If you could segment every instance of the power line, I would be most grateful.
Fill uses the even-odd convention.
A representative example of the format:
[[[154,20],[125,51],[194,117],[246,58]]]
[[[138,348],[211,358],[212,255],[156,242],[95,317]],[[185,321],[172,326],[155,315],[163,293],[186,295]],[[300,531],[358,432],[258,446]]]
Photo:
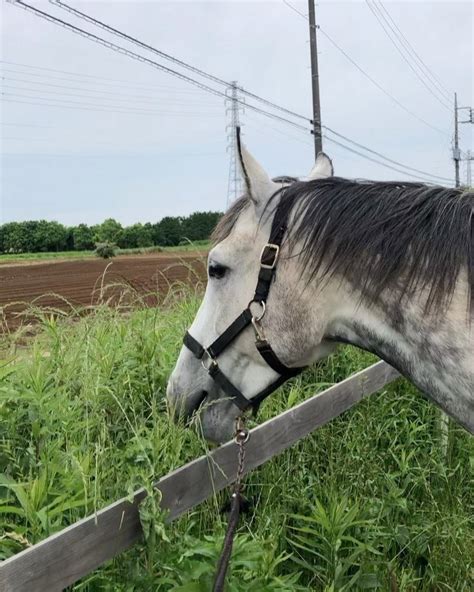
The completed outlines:
[[[107,40],[65,21],[27,4],[21,0],[7,0],[8,2],[20,7],[27,11],[33,12],[37,16],[55,24],[63,27],[72,32],[95,42],[121,54],[156,68],[207,91],[216,96],[225,98],[226,96],[224,92],[209,86],[186,75],[161,64]],[[296,123],[281,116],[269,112],[254,105],[245,102],[239,99],[238,102],[244,105],[248,108],[272,118],[287,122],[288,124],[309,132],[308,128]]]
[[[98,36],[47,13],[20,0],[7,0],[8,2],[25,10],[33,13],[37,16],[62,27],[76,34],[84,37],[128,57],[149,65],[174,76],[199,88],[220,97],[225,96],[222,92],[181,73],[132,51],[117,45]]]
[[[443,130],[433,125],[412,111],[402,103],[381,85],[348,54],[343,48],[339,46],[333,38],[319,25],[318,29],[334,47],[362,73],[373,84],[393,102],[410,115],[425,125],[442,134],[448,136],[448,134]],[[309,18],[286,0],[282,0],[286,6],[287,6],[306,20]]]
[[[396,25],[392,23],[393,19],[389,20],[382,10],[386,10],[380,2],[380,7],[377,3],[370,4],[369,0],[365,0],[367,5],[379,23],[381,27],[397,51],[415,75],[434,98],[447,109],[451,110],[450,105],[446,103],[446,98],[443,93],[437,87],[415,61],[409,61],[413,60],[410,49],[407,49],[406,44],[396,29]],[[413,64],[420,70],[422,74],[434,88],[435,93],[425,80],[415,68]],[[403,48],[408,55],[408,58],[401,48]]]
[[[20,127],[41,128],[53,128],[54,130],[54,126],[43,125],[35,124],[18,123],[14,122],[8,123],[10,122],[0,122],[1,127],[2,126],[15,127]]]
[[[220,78],[191,65],[152,46],[103,22],[83,12],[78,10],[59,0],[49,0],[50,3],[101,29],[113,34],[121,38],[153,53],[171,62],[195,73],[215,83],[227,86],[230,84]]]
[[[421,57],[407,38],[403,33],[381,0],[378,1],[379,8],[383,10],[383,11],[399,33],[399,38],[404,44],[407,49],[420,64],[425,71],[427,76],[431,78],[434,84],[438,87],[439,91],[443,93],[447,99],[451,100],[452,94],[443,84]]]
[[[367,147],[325,126],[331,133],[371,153],[384,159],[393,164],[400,166],[404,168],[421,174],[427,176],[443,181],[452,182],[451,178],[440,176],[415,168],[392,159],[387,157],[380,153]]]
[[[424,177],[410,173],[392,166],[369,156],[365,155],[354,149],[353,149],[326,135],[324,136],[327,140],[349,151],[377,164],[384,167],[406,175],[416,179],[428,183],[433,183],[433,181]]]
[[[83,103],[75,104],[71,104],[72,102],[49,103],[33,101],[27,101],[15,99],[3,98],[7,96],[23,97],[20,95],[15,95],[8,93],[3,93],[2,102],[23,104],[35,106],[42,106],[72,110],[93,111],[111,114],[127,114],[136,115],[165,114],[165,112],[153,112],[111,109],[111,108],[102,109],[103,106],[96,107],[87,106]],[[418,176],[404,170],[396,168],[390,165],[362,153],[332,138],[326,134],[322,134],[326,139],[344,149],[365,159],[378,164],[384,167],[406,175],[432,184],[433,180]],[[38,100],[42,101],[48,99],[42,99],[38,96]],[[35,98],[33,97],[23,96],[26,98]],[[179,112],[176,116],[182,116]],[[194,117],[196,115],[188,113]],[[285,134],[293,139],[297,139]]]
[[[258,128],[266,131],[271,130],[276,133],[283,136],[308,146],[313,146],[312,141],[304,140],[302,136],[296,136],[289,133],[286,130],[284,131],[270,125],[266,120],[262,120],[258,119],[257,115],[251,114],[246,114],[246,119],[250,118],[250,119]],[[259,122],[256,125],[255,122]]]
[[[433,125],[422,118],[408,108],[382,86],[369,74],[348,54],[320,27],[319,30],[328,40],[339,51],[368,79],[382,92],[407,113],[425,125],[442,134],[449,137],[449,135],[443,130]]]
[[[121,105],[114,105],[90,103],[82,101],[73,101],[66,99],[56,99],[53,97],[46,97],[26,95],[17,93],[4,92],[0,93],[2,97],[12,97],[24,99],[32,99],[38,101],[47,101],[50,103],[39,103],[35,102],[30,104],[41,105],[53,107],[63,107],[72,108],[76,107],[80,109],[93,110],[100,110],[104,112],[110,112],[128,114],[151,115],[174,115],[178,117],[183,116],[191,116],[202,115],[214,117],[222,117],[218,114],[213,114],[194,111],[184,111],[180,110],[174,111],[163,111],[140,109],[141,108],[133,109],[126,108]],[[14,102],[25,103],[25,101],[13,101],[7,98],[6,102]],[[56,103],[51,103],[51,101],[56,101]]]
[[[447,178],[428,173],[401,163],[390,158],[372,149],[367,147],[362,144],[343,135],[328,126],[324,126],[325,129],[337,136],[347,141],[388,161],[408,169],[442,180],[451,182],[451,180]],[[41,82],[33,82],[36,84],[50,86],[56,88],[62,88],[74,90],[87,90],[87,92],[107,93],[116,96],[116,93],[111,91],[98,90],[94,89],[85,89],[78,87],[73,87]],[[273,129],[279,133],[298,141],[304,142],[303,140],[298,139],[294,136],[287,134],[268,125],[268,129]],[[6,79],[30,83],[33,81],[25,81],[18,79],[10,78],[6,77]],[[73,72],[66,72],[69,74],[76,74]],[[122,95],[131,97],[136,95]],[[175,100],[172,104],[178,104]],[[142,97],[145,95],[137,95],[136,96]],[[114,100],[121,100],[117,98]],[[185,105],[188,103],[181,103]]]
[[[26,68],[52,72],[75,76],[81,78],[93,79],[84,81],[75,79],[72,80],[63,76],[54,76],[42,73],[30,72],[8,68],[3,68],[3,72],[18,74],[25,76],[31,76],[70,82],[77,83],[86,83],[115,88],[115,87],[126,88],[130,88],[136,90],[143,90],[152,92],[165,91],[169,91],[181,93],[203,93],[207,91],[196,88],[181,88],[176,86],[160,85],[144,85],[140,83],[135,83],[132,87],[129,80],[125,80],[110,78],[102,76],[95,76],[71,71],[67,71],[19,63],[0,60],[0,64],[14,65]],[[95,82],[94,80],[108,81],[118,83],[116,84],[110,84],[102,82]]]
[[[28,137],[30,138],[25,138],[10,136],[4,136],[3,135],[2,140],[15,141],[24,141],[28,142],[35,141],[41,141],[39,142],[48,141],[43,138],[34,138]]]
[[[387,164],[387,168],[401,172],[418,179],[425,178],[432,178],[429,182],[433,183],[434,180],[452,183],[452,179],[447,177],[439,176],[410,166],[390,158],[355,141],[339,133],[327,126],[322,126],[326,131],[324,137],[335,144],[370,161],[386,166],[385,164],[362,153],[332,138],[328,133],[332,134],[374,155],[386,160],[390,163],[402,167],[403,171]],[[270,126],[266,122],[262,122],[264,125],[269,127],[275,131],[295,140],[307,143],[297,138]],[[416,175],[412,175],[406,170],[421,174],[421,176]]]
[[[199,75],[213,82],[225,86],[227,89],[232,83],[209,73],[160,50],[103,22],[83,12],[78,10],[59,0],[49,0],[50,3],[68,12],[73,14],[79,18],[113,34],[155,54]],[[243,88],[240,88],[242,93],[264,104],[294,117],[308,121],[308,118],[286,108],[276,104],[262,97]]]
[[[116,111],[109,109],[103,109],[83,107],[77,106],[77,107],[65,105],[44,103],[45,102],[26,101],[14,99],[2,98],[6,95],[2,95],[1,102],[7,103],[22,104],[34,106],[52,107],[76,110],[89,111],[100,112],[110,114],[130,114],[130,112],[124,111]],[[136,112],[131,114],[137,114]]]
[[[151,103],[155,105],[159,102],[159,104],[163,104],[163,100],[149,95],[135,95],[124,93],[117,94],[117,92],[69,86],[42,82],[25,80],[16,78],[2,77],[2,80],[38,85],[69,90],[77,90],[83,92],[95,93],[101,95],[112,95],[115,100],[120,100],[127,101],[131,98],[147,104]],[[206,102],[197,102],[192,100],[180,102],[174,99],[169,102],[173,105],[178,105],[187,106],[191,104],[195,105],[206,106],[217,108],[216,103]],[[27,90],[33,90],[38,91],[38,89],[30,89],[23,87],[18,87],[16,88]],[[41,89],[42,92],[54,93],[59,91],[52,91]],[[3,83],[2,81],[2,87],[7,87],[11,85]],[[100,96],[98,97],[90,96],[87,98],[103,98]],[[68,93],[59,93],[63,95]],[[123,99],[118,97],[127,97]]]
[[[47,138],[17,137],[9,136],[2,139],[10,141],[28,142],[28,143],[32,141],[46,143],[54,142],[54,138]],[[194,158],[199,157],[220,156],[224,155],[222,151],[216,152],[204,152],[200,151],[200,152],[187,153],[179,152],[179,158],[190,157]],[[116,147],[116,143],[109,141],[98,140],[94,140],[94,146],[101,145],[112,146]],[[147,147],[151,147],[156,145],[153,143],[148,143],[144,145],[142,144],[139,146],[143,149],[143,146]],[[169,154],[154,154],[154,156],[169,156]]]
[[[62,26],[68,30],[95,42],[121,54],[152,66],[176,77],[216,96],[225,97],[225,93],[202,83],[190,77],[115,44],[40,10],[25,3],[20,0],[7,0],[15,5],[19,6],[54,24]],[[311,131],[307,127],[303,126],[276,114],[272,113],[248,103],[238,100],[239,103],[244,104],[247,108],[276,121],[289,125],[298,130],[307,134]],[[373,159],[346,146],[340,142],[334,142],[352,152],[356,152],[360,156],[369,160]],[[365,150],[378,154],[382,158],[392,162],[394,161],[360,144],[356,143],[357,145]],[[59,105],[54,105],[42,103],[35,103],[41,105],[58,107]],[[297,115],[309,122],[312,122],[307,118],[299,114]],[[28,104],[36,104],[23,101],[16,101]],[[330,132],[337,133],[329,128],[325,127]],[[127,112],[122,110],[116,112]],[[430,173],[425,174],[432,176]]]
[[[282,0],[283,3],[292,10],[306,20],[308,20],[308,16],[309,15],[305,14],[296,8],[296,7],[286,0]]]
[[[396,40],[398,37],[394,28],[380,9],[376,3],[372,4],[367,0],[365,2],[389,39],[399,54],[426,89],[439,103],[450,111],[451,109],[447,102],[443,94],[441,99],[430,87],[403,52]],[[387,25],[393,33],[391,34],[387,28]],[[439,92],[435,85],[435,89]],[[434,84],[430,81],[432,85]]]

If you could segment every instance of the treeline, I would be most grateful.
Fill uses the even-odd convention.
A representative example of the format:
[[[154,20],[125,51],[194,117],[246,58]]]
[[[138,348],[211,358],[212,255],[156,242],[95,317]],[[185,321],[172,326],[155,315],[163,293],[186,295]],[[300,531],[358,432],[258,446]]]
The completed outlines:
[[[221,214],[217,212],[196,212],[187,217],[166,217],[156,223],[139,223],[124,227],[114,219],[110,218],[98,225],[90,226],[83,224],[71,227],[67,227],[57,222],[39,221],[12,222],[0,225],[0,252],[9,253],[74,251],[93,250],[97,243],[112,243],[123,249],[156,246],[175,246],[187,241],[195,241],[208,239]]]

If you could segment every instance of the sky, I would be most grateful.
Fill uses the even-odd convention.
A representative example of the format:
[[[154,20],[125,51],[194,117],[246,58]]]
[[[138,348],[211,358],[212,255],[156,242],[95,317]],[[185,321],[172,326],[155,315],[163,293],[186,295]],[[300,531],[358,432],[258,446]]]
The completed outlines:
[[[227,131],[230,117],[223,98],[209,94],[177,78],[76,35],[5,1],[0,0],[2,94],[0,104],[0,223],[31,219],[55,220],[71,226],[82,222],[96,224],[111,216],[125,224],[156,221],[165,216],[186,215],[194,211],[226,209],[229,166]],[[452,180],[453,92],[457,91],[460,105],[474,105],[474,3],[452,1],[382,2],[398,27],[442,85],[445,95],[429,92],[396,50],[365,1],[320,0],[317,7],[322,123],[330,129],[406,165]],[[70,5],[173,56],[297,112],[311,118],[311,85],[307,2],[289,1],[296,11],[281,0],[200,2],[162,1],[66,0]],[[246,145],[271,175],[307,175],[315,158],[311,133],[245,108],[240,115]],[[414,179],[356,155],[324,138],[323,145],[339,176],[379,179]],[[224,89],[88,24],[44,0],[29,0],[29,4],[219,89]],[[461,148],[474,150],[473,125],[460,124]],[[372,82],[328,40],[327,35],[376,82]],[[247,97],[248,104],[268,108]],[[309,128],[303,120],[291,120]]]

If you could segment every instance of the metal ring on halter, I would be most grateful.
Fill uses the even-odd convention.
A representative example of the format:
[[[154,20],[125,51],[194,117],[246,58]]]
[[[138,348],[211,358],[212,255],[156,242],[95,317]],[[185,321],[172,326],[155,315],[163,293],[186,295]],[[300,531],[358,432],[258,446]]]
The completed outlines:
[[[252,314],[252,319],[258,322],[262,320],[266,312],[266,305],[264,301],[256,300],[252,299],[249,303],[247,308],[249,309]],[[260,315],[256,316],[252,313],[251,308],[252,304],[254,304],[254,303],[258,304],[262,307],[262,311]]]
[[[204,354],[202,359],[201,360],[201,364],[204,369],[208,372],[210,372],[211,368],[217,368],[218,364],[217,362],[210,354],[207,350],[204,350]],[[205,354],[207,357],[206,359],[204,356]],[[206,363],[209,362],[208,366]]]

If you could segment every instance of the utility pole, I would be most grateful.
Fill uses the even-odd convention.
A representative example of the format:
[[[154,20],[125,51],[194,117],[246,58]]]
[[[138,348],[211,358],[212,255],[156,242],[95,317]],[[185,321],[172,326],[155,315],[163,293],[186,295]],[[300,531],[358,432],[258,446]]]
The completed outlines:
[[[458,187],[460,186],[460,171],[459,173],[460,165],[459,133],[458,130],[458,112],[457,97],[457,93],[454,93],[454,138],[453,157],[455,168],[455,186]]]
[[[226,114],[230,114],[230,123],[226,126],[227,136],[227,151],[229,154],[229,163],[228,186],[226,208],[241,195],[241,176],[237,160],[238,156],[236,133],[237,126],[240,126],[240,118],[239,114],[242,109],[242,103],[239,98],[237,81],[232,81],[226,92],[227,99],[225,99],[226,109]]]
[[[315,158],[322,150],[321,117],[319,79],[317,44],[317,32],[315,14],[315,0],[308,0],[308,13],[310,40],[311,69],[312,89],[313,111],[313,127]]]

